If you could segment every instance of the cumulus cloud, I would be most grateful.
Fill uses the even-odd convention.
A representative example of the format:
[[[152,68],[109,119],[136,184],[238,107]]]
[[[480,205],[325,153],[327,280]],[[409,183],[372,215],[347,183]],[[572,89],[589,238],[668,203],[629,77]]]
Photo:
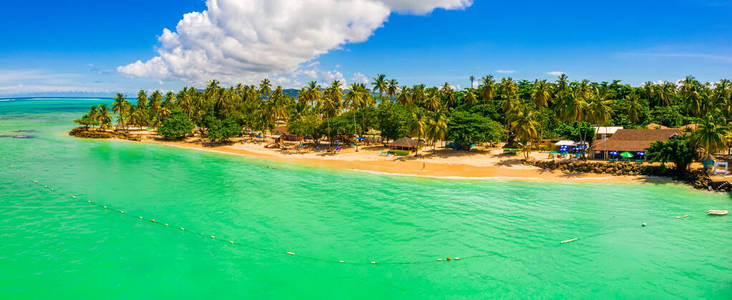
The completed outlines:
[[[206,0],[207,7],[205,11],[185,14],[174,30],[164,29],[159,38],[158,55],[146,61],[140,60],[117,68],[118,72],[129,77],[146,77],[160,79],[175,79],[190,83],[202,83],[215,78],[226,83],[251,82],[266,77],[291,76],[297,72],[312,77],[314,73],[306,69],[301,70],[302,65],[333,49],[337,49],[346,44],[365,41],[385,22],[391,13],[426,14],[436,9],[462,9],[472,5],[472,0]]]
[[[559,71],[553,71],[551,72],[547,72],[548,75],[556,76],[560,76],[566,73]]]
[[[517,72],[514,70],[496,70],[497,73],[506,74],[511,74]]]
[[[357,83],[361,83],[365,84],[369,82],[369,78],[365,75],[363,73],[357,72],[355,73],[354,73],[352,78],[352,82]]]

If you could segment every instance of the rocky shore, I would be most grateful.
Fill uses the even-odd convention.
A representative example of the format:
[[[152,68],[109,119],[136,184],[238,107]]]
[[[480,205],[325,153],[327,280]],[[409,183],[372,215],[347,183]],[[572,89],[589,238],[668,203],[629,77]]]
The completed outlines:
[[[141,137],[138,135],[134,135],[127,133],[123,132],[102,130],[98,130],[82,127],[78,127],[73,129],[69,133],[69,135],[82,138],[103,139],[109,139],[116,138],[136,141],[140,141]]]
[[[525,160],[523,164],[534,166],[546,170],[556,170],[571,173],[586,173],[605,174],[619,176],[659,176],[670,177],[688,184],[700,190],[723,192],[732,192],[732,184],[726,181],[713,181],[705,171],[700,169],[690,171],[682,175],[678,175],[671,169],[656,165],[639,164],[618,162],[614,163],[579,161],[553,161]]]

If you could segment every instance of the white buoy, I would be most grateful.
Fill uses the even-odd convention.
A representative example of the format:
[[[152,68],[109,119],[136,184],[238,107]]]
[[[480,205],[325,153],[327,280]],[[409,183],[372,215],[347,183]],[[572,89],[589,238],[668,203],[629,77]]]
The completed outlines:
[[[213,235],[209,236],[212,238],[210,239],[215,239],[215,236]]]
[[[141,216],[139,216],[139,219],[143,219],[143,217]]]
[[[122,210],[119,212],[122,214],[126,213]]]
[[[459,257],[455,257],[454,260],[460,260],[460,258]]]
[[[77,196],[72,196],[73,199],[77,199]]]
[[[170,225],[166,223],[163,225],[168,226]]]
[[[644,221],[641,225],[642,227],[646,227],[647,225]]]
[[[182,227],[179,229],[182,231],[186,230]]]
[[[438,258],[437,261],[442,261],[442,259],[440,258]]]
[[[107,206],[103,206],[104,209],[107,209]]]
[[[234,244],[234,241],[229,241],[230,244]]]
[[[344,263],[344,261],[342,260],[340,260],[339,263]]]
[[[287,252],[288,255],[293,255],[294,257],[295,253],[291,252]]]
[[[373,261],[370,263],[375,265],[376,263],[377,262]]]

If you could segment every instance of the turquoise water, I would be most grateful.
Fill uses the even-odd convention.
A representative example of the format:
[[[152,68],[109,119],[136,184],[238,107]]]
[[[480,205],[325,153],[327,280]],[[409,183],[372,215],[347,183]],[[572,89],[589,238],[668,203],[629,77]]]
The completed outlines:
[[[380,175],[318,169],[213,153],[126,142],[76,139],[65,135],[81,112],[99,100],[0,101],[0,135],[32,135],[30,139],[0,137],[0,275],[0,295],[5,299],[32,298],[76,299],[83,298],[323,298],[387,299],[424,298],[732,298],[732,217],[707,217],[707,209],[732,209],[732,200],[728,195],[694,191],[682,185],[630,184],[563,184],[492,180],[444,180]],[[561,245],[558,241],[579,237],[577,242]],[[463,258],[457,261],[436,261],[447,256]]]

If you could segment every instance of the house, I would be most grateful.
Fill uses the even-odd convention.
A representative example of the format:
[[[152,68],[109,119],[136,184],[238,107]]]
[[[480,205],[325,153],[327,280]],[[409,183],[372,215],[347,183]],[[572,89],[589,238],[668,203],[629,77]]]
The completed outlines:
[[[290,134],[288,129],[287,126],[280,126],[275,128],[271,131],[272,133],[273,138],[288,141],[297,141],[301,140],[301,138],[295,135]]]
[[[399,139],[398,139],[390,144],[389,148],[392,149],[398,150],[402,150],[415,151],[417,148],[419,143],[415,140],[408,137],[403,137]]]
[[[674,136],[682,134],[680,129],[673,128],[671,129],[622,129],[618,130],[609,138],[605,140],[597,140],[593,143],[592,148],[595,159],[609,159],[609,152],[619,153],[628,152],[635,155],[640,153],[645,154],[646,149],[654,142],[659,141],[666,141]]]
[[[595,127],[595,139],[599,140],[603,140],[609,138],[619,130],[623,129],[623,127]]]

